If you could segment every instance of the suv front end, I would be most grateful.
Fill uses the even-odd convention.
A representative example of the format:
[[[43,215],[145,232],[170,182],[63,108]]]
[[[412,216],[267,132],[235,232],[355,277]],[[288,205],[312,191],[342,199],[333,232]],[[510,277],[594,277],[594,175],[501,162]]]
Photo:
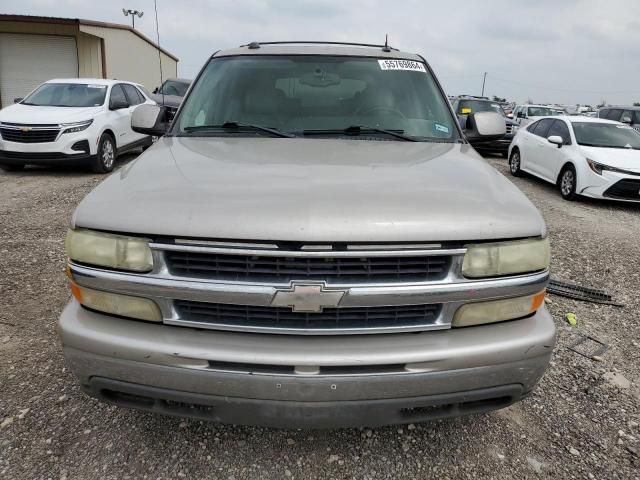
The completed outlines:
[[[67,363],[89,395],[121,406],[221,422],[293,428],[330,427],[408,423],[487,411],[508,406],[529,394],[547,368],[555,341],[555,326],[543,303],[549,273],[549,241],[542,217],[519,190],[484,162],[462,136],[443,93],[422,57],[384,49],[323,46],[250,46],[216,54],[196,80],[171,127],[146,153],[98,186],[77,208],[67,240],[68,270],[73,297],[60,316],[59,330]],[[408,86],[421,87],[433,105],[418,111],[418,102],[394,103],[363,88],[367,81],[403,100]],[[214,97],[241,101],[207,110],[206,103]],[[207,115],[223,115],[226,105],[235,107],[237,118],[208,119]],[[225,89],[247,89],[245,98]],[[356,113],[337,118],[337,108]],[[246,116],[236,110],[244,105]]]

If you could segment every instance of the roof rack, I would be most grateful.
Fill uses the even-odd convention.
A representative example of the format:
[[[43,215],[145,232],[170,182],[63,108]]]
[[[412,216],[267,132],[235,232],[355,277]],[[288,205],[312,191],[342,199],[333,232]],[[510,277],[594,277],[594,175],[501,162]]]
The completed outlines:
[[[354,46],[375,48],[379,48],[386,52],[394,51],[398,51],[398,49],[391,47],[387,44],[383,45],[359,43],[343,42],[321,41],[286,41],[264,42],[258,42],[254,41],[244,45],[240,45],[240,47],[247,47],[250,49],[259,49],[263,45],[276,45],[299,44],[324,45],[337,45]]]

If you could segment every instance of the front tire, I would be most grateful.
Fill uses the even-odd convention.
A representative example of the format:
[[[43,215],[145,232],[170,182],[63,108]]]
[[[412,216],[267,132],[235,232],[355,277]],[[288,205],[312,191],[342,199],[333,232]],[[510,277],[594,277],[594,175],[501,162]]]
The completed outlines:
[[[522,175],[521,167],[521,158],[519,150],[516,147],[512,152],[509,161],[509,166],[510,172],[512,176],[518,177]]]
[[[98,149],[96,157],[92,165],[92,168],[95,173],[108,173],[112,171],[114,167],[116,158],[116,147],[112,136],[106,133],[101,136],[98,146]]]
[[[2,170],[8,172],[15,172],[23,170],[25,168],[25,164],[7,164],[5,165],[0,165],[0,170]]]
[[[575,200],[577,196],[576,192],[577,186],[577,176],[575,168],[571,165],[567,165],[569,166],[564,167],[560,175],[558,184],[562,198],[566,200],[571,201]]]

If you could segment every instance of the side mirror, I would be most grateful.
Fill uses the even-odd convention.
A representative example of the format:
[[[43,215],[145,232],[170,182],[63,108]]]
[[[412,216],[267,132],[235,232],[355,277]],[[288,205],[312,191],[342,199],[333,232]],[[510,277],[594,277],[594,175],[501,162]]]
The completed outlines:
[[[526,118],[525,113],[526,112],[521,111],[519,113],[518,111],[517,118]]]
[[[16,103],[16,104],[21,102],[24,98],[22,97],[16,97],[18,98],[14,98],[14,103]]]
[[[109,106],[110,110],[118,110],[128,108],[130,106],[128,102],[123,100],[111,100]]]
[[[564,143],[564,141],[562,137],[557,135],[552,135],[547,138],[548,142],[558,146],[558,149],[562,147]]]
[[[148,104],[142,104],[133,111],[131,118],[131,127],[134,132],[159,137],[164,135],[167,131],[170,124],[167,120],[167,108],[156,105]]]
[[[467,139],[471,144],[497,140],[504,137],[506,133],[506,123],[504,117],[495,112],[478,112],[468,116],[465,131]]]
[[[157,94],[159,90],[159,89],[157,86],[153,91],[152,93],[155,94]]]

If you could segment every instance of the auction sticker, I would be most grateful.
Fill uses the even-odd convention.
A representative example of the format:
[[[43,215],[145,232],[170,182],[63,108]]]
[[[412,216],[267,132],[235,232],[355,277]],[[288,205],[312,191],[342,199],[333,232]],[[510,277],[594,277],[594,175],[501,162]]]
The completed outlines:
[[[378,62],[381,70],[395,70],[416,71],[426,73],[426,69],[424,63],[409,60],[389,59],[379,59]]]

